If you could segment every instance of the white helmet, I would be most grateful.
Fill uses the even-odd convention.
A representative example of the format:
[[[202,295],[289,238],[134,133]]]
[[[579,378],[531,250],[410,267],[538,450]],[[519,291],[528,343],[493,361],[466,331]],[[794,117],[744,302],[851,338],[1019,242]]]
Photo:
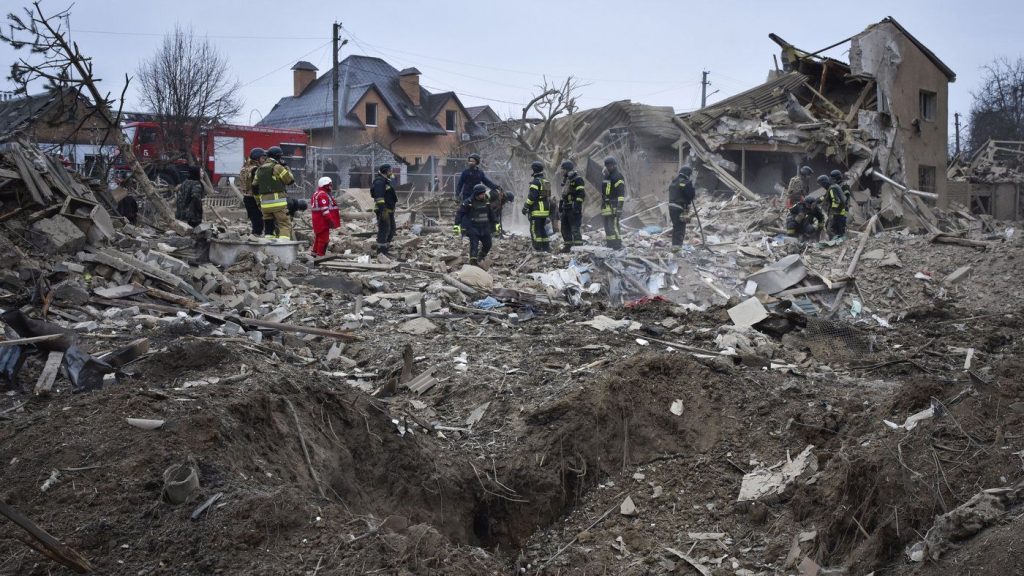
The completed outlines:
[[[318,180],[317,185],[318,187],[322,187],[332,185],[333,183],[331,178],[327,176],[323,176]]]

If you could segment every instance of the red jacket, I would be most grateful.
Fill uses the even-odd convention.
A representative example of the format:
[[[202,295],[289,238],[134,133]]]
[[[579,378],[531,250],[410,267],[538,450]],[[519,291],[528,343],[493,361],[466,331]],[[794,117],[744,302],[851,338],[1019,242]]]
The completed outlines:
[[[311,204],[310,209],[312,217],[312,226],[314,232],[321,232],[340,227],[340,213],[339,208],[334,198],[330,193],[330,187],[320,187],[314,193],[311,199]]]

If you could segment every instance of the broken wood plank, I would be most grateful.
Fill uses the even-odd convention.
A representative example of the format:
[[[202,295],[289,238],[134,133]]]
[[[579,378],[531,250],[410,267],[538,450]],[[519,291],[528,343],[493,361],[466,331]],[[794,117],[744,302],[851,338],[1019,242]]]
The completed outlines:
[[[830,290],[842,288],[846,286],[846,281],[839,281],[837,282],[833,282],[831,286],[824,284],[822,284],[790,289],[774,294],[774,298],[782,298],[790,296],[805,295]]]
[[[842,110],[835,105],[826,97],[822,94],[809,83],[804,81],[804,85],[815,95],[822,100],[825,110],[837,120],[843,120],[845,116]]]
[[[28,166],[26,159],[23,157],[17,147],[12,147],[9,155],[14,161],[23,181],[28,189],[30,195],[35,203],[41,206],[48,206],[52,203],[47,200],[39,189],[33,176],[34,170]]]
[[[930,238],[930,242],[935,243],[951,244],[982,249],[986,249],[992,244],[988,242],[978,241],[959,237],[944,233],[936,233]]]
[[[347,342],[361,341],[362,338],[349,332],[342,332],[313,327],[289,324],[232,316],[231,320],[242,325],[265,328],[274,329],[285,332],[308,334],[335,338]]]
[[[861,255],[873,228],[875,223],[878,219],[878,214],[876,213],[871,218],[865,226],[861,239],[849,265],[846,274],[847,278],[853,278]],[[845,292],[848,284],[844,284],[839,290],[831,307],[825,315],[826,319],[831,318],[838,310],[842,303]]]
[[[192,299],[161,290],[153,287],[146,287],[146,294],[151,297],[162,300],[187,308],[191,309],[199,306],[199,303]]]
[[[181,277],[111,248],[103,248],[87,247],[89,259],[123,271],[130,270],[136,271],[168,285],[182,290],[200,302],[209,302],[208,298]]]
[[[5,502],[0,501],[0,513],[34,538],[37,543],[26,541],[29,545],[42,554],[72,569],[77,573],[89,573],[93,571],[93,567],[89,561],[76,551],[63,544],[33,522]]]
[[[148,352],[150,343],[148,338],[140,338],[120,348],[98,358],[115,368],[119,368],[140,357]]]
[[[851,107],[845,118],[845,123],[850,126],[857,114],[863,105],[866,98],[875,85],[874,80],[869,80],[865,85],[857,99]]]
[[[0,341],[0,346],[9,346],[33,344],[38,343],[51,341],[59,339],[65,336],[65,334],[62,333],[58,334],[52,334],[8,340]]]
[[[739,194],[750,200],[761,202],[762,198],[750,190],[742,183],[717,164],[711,156],[711,151],[701,142],[699,138],[687,124],[677,117],[673,116],[672,121],[682,130],[683,138],[707,168],[715,173],[723,183]]]
[[[34,389],[34,394],[38,396],[47,395],[51,392],[63,360],[64,352],[58,351],[51,351],[48,355],[43,369],[38,379]]]

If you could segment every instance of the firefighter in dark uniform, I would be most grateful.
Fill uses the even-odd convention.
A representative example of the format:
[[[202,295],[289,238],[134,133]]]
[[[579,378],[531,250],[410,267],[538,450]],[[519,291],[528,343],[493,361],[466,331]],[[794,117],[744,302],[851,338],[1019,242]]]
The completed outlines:
[[[624,205],[626,189],[623,176],[619,170],[616,159],[610,156],[604,159],[604,177],[602,185],[602,202],[601,213],[604,218],[604,226],[607,246],[614,249],[623,249],[620,227],[620,220]]]
[[[673,251],[678,251],[683,245],[686,227],[695,196],[695,188],[691,181],[692,169],[688,166],[683,166],[676,177],[672,181],[669,187],[669,213],[672,226],[672,243]]]
[[[397,195],[392,183],[393,174],[390,164],[384,164],[379,167],[371,186],[371,196],[375,201],[374,210],[378,223],[377,240],[378,254],[388,255],[390,244],[394,237],[396,228],[395,217],[395,211],[397,204]]]
[[[461,205],[459,211],[462,231],[470,238],[470,264],[476,266],[485,259],[492,247],[492,232],[500,232],[500,226],[491,205],[492,201],[491,195],[499,192],[493,191],[489,192],[485,184],[479,183],[474,186],[471,197]]]
[[[573,246],[583,246],[583,240],[581,231],[584,200],[585,200],[585,187],[583,178],[577,173],[573,161],[566,160],[562,162],[561,167],[563,171],[562,179],[563,193],[559,206],[560,225],[563,241],[562,252],[569,252]]]
[[[852,195],[851,188],[848,182],[845,181],[845,175],[839,170],[834,170],[830,172],[830,177],[833,183],[840,185],[845,197],[847,206],[849,206]]]
[[[489,189],[495,189],[500,191],[501,187],[491,181],[479,167],[481,159],[480,155],[476,153],[471,153],[468,157],[468,168],[461,173],[457,181],[455,193],[456,193],[456,198],[461,204],[471,199],[475,185],[482,183],[486,185]]]
[[[824,175],[818,177],[818,182],[826,191],[824,198],[830,220],[829,232],[833,238],[845,236],[848,211],[848,204],[847,197],[841,185],[834,182],[832,177]]]
[[[547,226],[550,214],[550,183],[543,175],[544,165],[539,161],[533,161],[531,165],[532,177],[526,201],[521,212],[529,217],[532,243],[535,251],[550,252],[550,240],[547,234]]]
[[[819,237],[825,222],[825,216],[818,204],[817,199],[813,197],[807,197],[790,207],[786,225],[788,235],[796,237],[805,242],[816,241]]]

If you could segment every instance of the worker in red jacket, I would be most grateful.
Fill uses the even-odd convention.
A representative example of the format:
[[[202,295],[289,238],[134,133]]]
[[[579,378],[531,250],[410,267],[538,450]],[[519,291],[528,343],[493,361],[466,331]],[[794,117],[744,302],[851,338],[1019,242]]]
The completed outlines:
[[[329,242],[330,230],[340,227],[340,213],[339,208],[332,194],[332,181],[330,177],[325,176],[318,179],[318,187],[311,199],[312,228],[314,233],[314,241],[311,252],[314,257],[324,256]]]

